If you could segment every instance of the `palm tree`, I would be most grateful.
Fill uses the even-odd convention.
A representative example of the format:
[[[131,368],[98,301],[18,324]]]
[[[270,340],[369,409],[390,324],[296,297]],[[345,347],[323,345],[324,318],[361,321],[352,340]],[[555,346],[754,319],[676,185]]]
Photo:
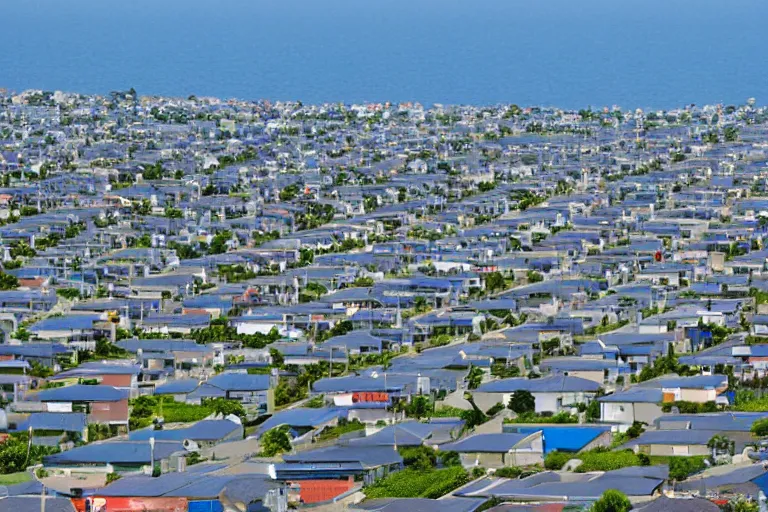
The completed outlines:
[[[714,460],[718,453],[726,452],[730,453],[731,441],[727,436],[718,434],[714,436],[708,441],[707,446],[712,449],[712,456]]]

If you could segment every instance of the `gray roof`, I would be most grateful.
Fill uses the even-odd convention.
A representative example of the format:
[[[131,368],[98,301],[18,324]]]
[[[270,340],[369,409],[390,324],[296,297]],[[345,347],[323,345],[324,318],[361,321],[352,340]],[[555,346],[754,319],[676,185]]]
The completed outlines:
[[[356,462],[361,464],[365,467],[375,467],[384,465],[397,464],[402,462],[402,457],[394,450],[391,447],[385,446],[362,447],[358,446],[333,446],[335,447],[326,448],[282,456],[286,463],[319,463]]]
[[[537,379],[517,378],[503,379],[482,384],[477,389],[478,392],[500,393],[506,393],[521,390],[525,390],[534,393],[583,392],[596,392],[601,386],[596,382],[578,377],[559,375]]]
[[[691,497],[689,498],[670,498],[662,495],[658,498],[645,505],[635,509],[636,512],[720,512],[721,509],[715,504],[707,499]]]
[[[488,434],[476,434],[459,440],[455,442],[443,444],[439,447],[441,451],[454,451],[462,453],[506,453],[513,449],[520,443],[532,434],[524,434],[490,433]]]
[[[375,512],[472,512],[486,501],[485,499],[477,498],[465,498],[452,497],[444,499],[438,500],[422,498],[387,498],[370,500],[350,506],[350,510],[361,510]]]
[[[139,441],[148,440],[153,436],[156,440],[179,441],[183,441],[186,439],[205,441],[217,441],[221,440],[243,426],[229,420],[224,419],[220,420],[203,420],[184,428],[180,428],[156,430],[152,427],[131,432],[128,439]]]
[[[4,510],[16,512],[40,512],[41,508],[41,500],[39,496],[11,496],[4,499],[0,500],[0,507]],[[70,498],[46,496],[45,503],[45,512],[75,512],[75,508]]]
[[[633,387],[627,390],[619,391],[596,399],[601,402],[628,403],[661,403],[663,399],[663,394],[661,389],[649,388],[641,388]]]
[[[67,451],[44,457],[44,464],[54,466],[88,464],[148,464],[150,460],[150,447],[149,442],[129,441],[110,441],[101,443],[94,443],[75,448]],[[174,452],[186,452],[181,442],[171,441],[157,441],[155,445],[155,461],[169,457]]]
[[[520,479],[497,479],[487,478],[477,481],[454,493],[455,495],[467,497],[492,496],[522,500],[553,499],[564,501],[596,500],[607,490],[616,489],[629,496],[650,496],[664,481],[666,477],[660,479],[657,471],[652,471],[647,475],[629,475],[616,470],[597,475],[593,473],[575,474],[569,473],[566,481],[564,474],[548,471]]]

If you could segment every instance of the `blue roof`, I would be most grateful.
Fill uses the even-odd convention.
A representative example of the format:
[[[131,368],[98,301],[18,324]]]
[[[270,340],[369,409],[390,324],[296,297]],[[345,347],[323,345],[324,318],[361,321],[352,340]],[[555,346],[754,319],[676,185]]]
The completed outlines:
[[[85,413],[65,413],[43,412],[31,413],[28,418],[18,425],[18,431],[24,431],[31,427],[33,430],[57,430],[69,432],[82,432],[85,428],[87,424]]]
[[[205,384],[227,391],[260,391],[270,389],[270,375],[255,375],[239,373],[222,373],[207,380]]]
[[[638,387],[645,387],[696,389],[705,389],[718,388],[727,386],[728,380],[726,375],[699,375],[686,377],[682,377],[675,375],[669,375],[653,379],[637,384]]]
[[[199,381],[196,379],[180,379],[178,380],[172,380],[162,385],[155,388],[155,394],[181,394],[190,393],[199,387]]]
[[[79,384],[75,385],[43,390],[32,396],[31,397],[39,401],[48,402],[111,402],[123,400],[128,398],[128,392],[111,386],[103,385],[88,385]]]
[[[618,391],[609,395],[604,396],[597,399],[600,402],[629,403],[661,403],[663,399],[663,394],[661,388],[643,388],[633,387],[624,391]]]
[[[129,440],[142,441],[153,437],[157,440],[182,441],[189,439],[196,441],[219,441],[242,427],[242,426],[234,422],[224,419],[220,420],[203,420],[184,428],[180,428],[157,430],[151,427],[131,432],[129,435]]]
[[[663,445],[706,445],[713,436],[721,433],[721,431],[715,430],[698,430],[683,429],[679,430],[666,430],[646,431],[636,438],[623,445],[623,448],[631,448],[637,445],[662,444]]]
[[[33,357],[46,358],[55,357],[56,355],[69,353],[73,350],[64,345],[57,343],[48,343],[42,342],[40,343],[25,343],[21,345],[14,345],[0,344],[0,355],[12,355],[24,357]]]
[[[97,362],[86,362],[73,369],[61,372],[52,377],[52,380],[59,380],[73,378],[86,378],[105,375],[138,375],[141,370],[140,366],[132,364],[113,364]]]
[[[148,442],[128,441],[112,441],[106,442],[89,444],[56,454],[44,457],[45,465],[59,466],[73,464],[150,464],[150,446]],[[155,451],[154,456],[156,461],[166,458],[176,452],[186,452],[181,442],[171,441],[157,441],[155,445]]]
[[[214,351],[211,347],[199,344],[191,340],[152,340],[130,339],[126,339],[116,342],[118,346],[130,352],[135,353],[140,349],[145,352],[172,352],[176,351],[195,352],[202,352],[206,353]]]
[[[308,408],[295,408],[277,412],[259,426],[257,436],[275,427],[282,425],[288,425],[292,427],[315,427],[329,422],[334,419],[347,416],[347,411],[334,408],[320,408],[316,409]]]
[[[34,323],[28,330],[32,332],[53,331],[88,330],[93,328],[93,323],[101,319],[101,315],[85,314],[80,314],[76,315],[68,315],[56,317],[50,317]]]

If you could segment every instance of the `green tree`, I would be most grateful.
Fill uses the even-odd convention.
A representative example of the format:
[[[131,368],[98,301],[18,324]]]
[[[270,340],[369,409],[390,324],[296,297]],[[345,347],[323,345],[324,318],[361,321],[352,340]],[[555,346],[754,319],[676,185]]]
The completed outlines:
[[[768,436],[768,418],[764,418],[766,419],[761,419],[756,421],[752,424],[751,431],[754,435],[761,437]]]
[[[404,465],[408,468],[420,470],[424,471],[429,470],[435,467],[437,457],[435,452],[432,448],[422,445],[420,446],[400,448],[399,452],[403,459]]]
[[[442,465],[447,467],[452,466],[461,466],[462,464],[460,457],[458,452],[452,451],[446,451],[441,453],[440,460]]]
[[[485,280],[486,290],[491,293],[496,291],[506,289],[505,281],[503,275],[499,272],[492,272],[486,275]]]
[[[289,435],[288,433],[290,428],[288,425],[284,425],[265,432],[260,438],[261,452],[262,456],[271,457],[283,453],[290,452],[292,448]]]
[[[216,398],[208,401],[206,404],[213,409],[215,413],[225,416],[234,415],[241,417],[245,417],[245,410],[240,402],[223,398]]]
[[[626,512],[632,509],[632,504],[626,495],[616,490],[606,490],[598,500],[594,502],[591,508],[591,512]]]
[[[423,395],[419,395],[412,398],[410,402],[405,409],[407,415],[411,417],[420,418],[424,417],[428,415],[430,411],[430,401],[428,397]]]
[[[518,390],[511,395],[508,408],[518,414],[522,414],[535,411],[535,398],[528,390]]]
[[[632,439],[639,437],[644,431],[644,427],[645,423],[634,421],[632,425],[627,429],[626,433],[629,438]]]
[[[723,508],[724,512],[758,512],[760,509],[759,504],[753,501],[749,501],[742,497],[736,499],[728,502]]]
[[[425,312],[429,309],[426,298],[422,296],[418,296],[414,298],[414,307],[417,313],[421,313]]]
[[[0,271],[0,290],[10,290],[18,288],[19,283],[18,279],[14,276]]]

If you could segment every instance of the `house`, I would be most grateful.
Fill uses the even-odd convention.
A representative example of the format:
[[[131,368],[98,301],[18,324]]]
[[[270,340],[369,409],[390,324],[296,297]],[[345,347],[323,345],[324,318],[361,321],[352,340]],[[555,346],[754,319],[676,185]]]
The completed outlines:
[[[199,379],[175,379],[169,381],[162,385],[156,387],[154,391],[154,395],[173,395],[174,401],[181,402],[186,402],[189,395],[199,387],[200,383]]]
[[[515,423],[510,423],[502,425],[502,432],[509,433],[527,434],[537,432],[542,432],[544,453],[545,455],[553,451],[577,453],[599,447],[610,447],[613,439],[610,426],[588,425],[572,425],[538,424],[530,425]]]
[[[95,347],[93,340],[98,333],[108,335],[109,333],[107,326],[99,328],[94,325],[106,319],[98,314],[71,314],[69,315],[49,317],[32,324],[28,330],[38,338],[48,340],[66,342],[85,342],[84,348],[89,347],[92,351]]]
[[[379,430],[364,437],[349,440],[349,446],[418,446],[425,445],[435,447],[443,443],[452,441],[459,433],[464,425],[464,420],[446,418],[442,419],[433,419],[429,422],[407,421],[384,427]]]
[[[210,314],[204,311],[195,311],[194,313],[179,315],[173,315],[155,314],[149,315],[140,321],[140,325],[145,331],[154,333],[167,334],[173,333],[185,335],[189,335],[193,330],[202,329],[208,327],[211,319]]]
[[[628,376],[631,372],[629,365],[618,360],[602,359],[589,359],[581,357],[577,358],[567,357],[558,357],[549,359],[542,360],[539,366],[542,370],[550,371],[554,374],[559,374],[591,380],[599,384],[610,383],[615,383],[619,377]]]
[[[127,392],[130,398],[134,398],[138,395],[137,376],[140,372],[140,368],[132,363],[132,361],[125,361],[121,363],[89,362],[83,363],[75,368],[61,372],[47,379],[53,382],[58,382],[70,380],[90,380],[102,385],[111,386]]]
[[[546,411],[556,413],[580,403],[587,403],[595,397],[601,386],[595,381],[582,378],[563,375],[555,375],[538,379],[514,378],[491,381],[480,385],[474,395],[476,402],[481,409],[488,409],[497,403],[508,404],[513,392],[522,390],[530,392],[535,398],[535,411],[538,413]]]
[[[250,510],[263,511],[268,509],[263,505],[270,494],[274,494],[273,498],[282,499],[284,507],[286,497],[281,484],[273,481],[267,475],[258,473],[228,474],[215,471],[219,466],[208,468],[204,467],[186,472],[175,472],[163,474],[157,477],[138,475],[128,475],[95,492],[93,496],[73,500],[79,512],[94,510],[94,505],[106,507],[102,510],[126,510],[138,507],[142,510],[157,510],[203,512],[229,509],[228,504],[242,504]]]
[[[207,398],[224,398],[238,401],[242,404],[249,416],[257,416],[270,413],[274,410],[274,398],[273,379],[268,375],[255,375],[239,373],[226,372],[215,376],[200,384],[198,388],[187,395],[187,402],[198,403]]]
[[[388,446],[357,447],[349,446],[334,446],[328,448],[324,448],[282,456],[284,462],[271,465],[269,470],[270,476],[275,479],[289,481],[311,479],[346,479],[350,477],[362,480],[366,486],[371,484],[392,472],[402,469],[402,458],[397,451]]]
[[[299,437],[311,431],[336,424],[339,418],[346,418],[347,411],[337,408],[321,408],[317,409],[307,408],[294,408],[277,412],[257,427],[256,434],[259,436],[271,429],[284,425],[288,425],[292,431],[293,437]]]
[[[480,466],[490,468],[498,468],[508,466],[523,466],[543,463],[544,452],[542,431],[537,431],[530,433],[498,433],[476,434],[460,439],[454,442],[446,443],[439,446],[439,451],[454,451],[460,454],[462,462],[465,466]]]
[[[650,456],[708,456],[712,451],[707,445],[711,438],[720,433],[716,430],[659,430],[644,432],[638,437],[622,445],[622,449],[632,449],[639,453],[643,453]]]
[[[126,473],[141,471],[155,462],[169,461],[172,455],[177,454],[183,455],[187,453],[181,441],[156,441],[153,449],[148,441],[136,441],[116,440],[114,441],[96,442],[44,457],[43,464],[49,471],[54,472],[64,471],[79,472],[91,471],[95,468],[102,468],[107,471],[111,470],[122,473]]]
[[[501,479],[486,477],[478,480],[454,492],[454,496],[463,497],[495,497],[508,501],[520,503],[536,503],[544,501],[555,501],[579,504],[597,500],[607,490],[613,489],[621,492],[627,496],[633,504],[644,503],[658,496],[661,487],[668,477],[668,468],[664,466],[648,466],[646,467],[632,467],[601,473],[566,473],[547,471],[519,479]]]
[[[168,369],[172,373],[177,370],[184,370],[188,371],[194,368],[201,368],[211,366],[213,361],[214,349],[210,346],[198,344],[192,340],[134,339],[127,339],[117,342],[117,346],[129,352],[137,355],[142,370],[159,370]]]
[[[56,446],[65,439],[88,441],[87,419],[85,413],[75,412],[64,413],[54,412],[38,412],[30,414],[23,419],[19,418],[15,429],[20,432],[26,432],[31,431],[33,435],[32,442],[37,445]],[[35,434],[42,431],[42,435]]]
[[[701,375],[686,377],[680,377],[676,375],[669,375],[653,379],[637,384],[637,387],[661,389],[663,396],[662,402],[666,403],[680,401],[695,402],[695,403],[718,402],[728,404],[727,398],[721,395],[728,389],[728,378],[724,375]]]
[[[615,423],[628,426],[632,425],[635,421],[650,424],[663,414],[660,405],[663,401],[663,392],[659,389],[634,386],[628,389],[597,398],[601,411],[600,422]]]
[[[47,389],[26,396],[27,402],[17,404],[17,410],[23,411],[26,407],[33,406],[37,403],[42,407],[38,410],[52,412],[83,412],[87,414],[88,423],[94,423],[127,426],[129,413],[128,401],[129,393],[116,387],[105,385],[90,385],[76,384],[76,385]]]
[[[205,419],[191,425],[178,428],[170,428],[166,426],[161,430],[156,430],[152,427],[130,432],[128,438],[132,441],[148,441],[151,437],[159,441],[176,441],[180,442],[191,441],[199,448],[209,448],[219,443],[234,440],[241,440],[243,436],[243,425],[231,419]],[[188,444],[188,449],[193,450],[194,445]]]

